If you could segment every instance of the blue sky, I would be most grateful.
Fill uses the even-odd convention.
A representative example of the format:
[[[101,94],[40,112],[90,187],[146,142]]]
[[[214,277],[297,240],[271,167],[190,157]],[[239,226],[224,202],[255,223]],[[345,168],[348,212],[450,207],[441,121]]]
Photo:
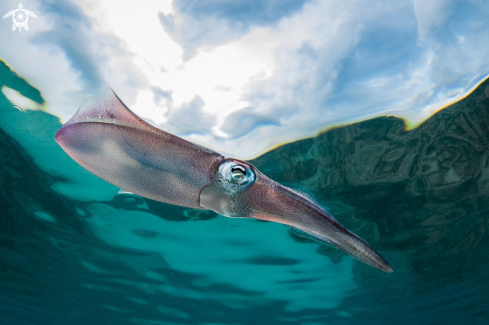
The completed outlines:
[[[329,128],[378,116],[392,115],[404,118],[410,127],[416,126],[441,108],[465,96],[489,74],[489,7],[487,1],[340,1],[257,1],[192,1],[188,0],[131,2],[110,1],[32,1],[23,1],[24,8],[33,11],[39,19],[29,18],[30,31],[12,32],[12,18],[2,19],[0,27],[0,58],[42,92],[47,103],[44,108],[66,121],[85,99],[107,87],[112,87],[131,109],[154,125],[230,156],[241,158],[254,157],[279,144],[309,137]],[[18,1],[5,0],[0,5],[2,15],[18,7]],[[17,93],[8,90],[2,90],[14,100],[36,107],[22,100]]]

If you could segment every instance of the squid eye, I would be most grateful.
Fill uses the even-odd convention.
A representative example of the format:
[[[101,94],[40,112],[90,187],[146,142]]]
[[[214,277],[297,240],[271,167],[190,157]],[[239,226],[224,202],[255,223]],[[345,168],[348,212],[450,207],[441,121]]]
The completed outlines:
[[[243,163],[242,164],[238,161],[229,159],[222,162],[219,167],[216,176],[217,181],[216,185],[220,186],[222,190],[231,193],[236,193],[245,189],[250,186],[254,183],[256,177],[255,173],[252,168],[247,166],[247,164]]]
[[[246,176],[246,170],[244,167],[240,166],[235,166],[231,168],[231,175],[234,180],[238,181],[238,182],[243,180]]]

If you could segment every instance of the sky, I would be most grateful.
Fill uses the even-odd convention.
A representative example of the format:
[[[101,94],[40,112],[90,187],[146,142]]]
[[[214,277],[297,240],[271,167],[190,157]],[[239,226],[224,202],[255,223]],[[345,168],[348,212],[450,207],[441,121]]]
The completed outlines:
[[[0,58],[41,92],[47,103],[42,107],[26,100],[13,90],[3,88],[2,93],[26,109],[44,109],[66,122],[91,95],[110,87],[138,115],[159,128],[217,151],[226,156],[247,159],[255,157],[281,144],[313,136],[330,128],[380,116],[396,116],[406,120],[407,129],[415,127],[444,107],[466,96],[489,75],[489,2],[484,0],[382,1],[331,0],[327,1],[282,0],[136,1],[95,0],[83,1],[22,0],[23,8],[34,13],[38,18],[28,17],[29,30],[12,30],[13,18],[9,17],[0,20]],[[4,0],[0,4],[0,16],[19,7],[19,1]]]

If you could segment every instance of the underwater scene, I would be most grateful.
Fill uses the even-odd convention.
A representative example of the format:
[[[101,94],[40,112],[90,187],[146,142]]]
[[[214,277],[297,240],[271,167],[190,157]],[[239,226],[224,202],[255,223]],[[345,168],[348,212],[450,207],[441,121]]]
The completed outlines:
[[[487,1],[359,0],[212,0],[146,0],[142,2],[114,0],[5,0],[0,3],[0,279],[0,325],[210,325],[489,324],[489,164],[489,8]]]
[[[2,324],[376,324],[382,323],[425,324],[485,323],[488,319],[489,264],[487,235],[489,204],[489,83],[485,82],[468,97],[439,112],[413,131],[404,131],[404,121],[393,117],[382,117],[334,129],[316,137],[284,145],[249,162],[269,177],[290,187],[308,191],[346,227],[364,239],[392,265],[394,273],[385,273],[360,262],[339,250],[293,234],[284,225],[252,219],[226,218],[210,211],[185,208],[158,202],[125,192],[92,175],[67,156],[53,139],[61,124],[55,116],[42,111],[23,111],[2,95],[0,103],[1,239],[0,315]],[[41,93],[1,62],[0,82],[35,102],[42,103]]]

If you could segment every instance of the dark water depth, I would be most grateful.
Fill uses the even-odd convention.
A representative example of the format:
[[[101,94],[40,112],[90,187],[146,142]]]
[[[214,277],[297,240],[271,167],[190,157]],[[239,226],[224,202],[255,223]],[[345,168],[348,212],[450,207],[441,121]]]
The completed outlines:
[[[227,219],[211,213],[163,204],[132,195],[118,194],[118,189],[93,176],[74,163],[54,142],[54,134],[61,125],[56,117],[41,111],[20,111],[0,92],[0,324],[391,324],[489,324],[489,237],[486,229],[489,225],[489,84],[487,80],[467,98],[439,112],[415,130],[406,132],[402,121],[395,118],[379,118],[332,130],[317,137],[285,145],[252,161],[264,174],[284,184],[309,191],[345,226],[366,240],[390,262],[395,273],[387,274],[355,261],[340,251],[291,234],[283,226],[259,221]],[[0,86],[8,87],[39,103],[43,103],[42,95],[0,61]]]

